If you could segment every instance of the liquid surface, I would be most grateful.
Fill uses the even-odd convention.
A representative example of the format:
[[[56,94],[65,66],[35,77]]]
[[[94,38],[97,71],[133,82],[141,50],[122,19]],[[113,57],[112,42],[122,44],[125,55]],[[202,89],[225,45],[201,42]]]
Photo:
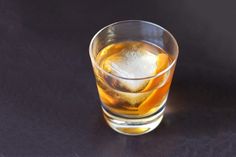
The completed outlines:
[[[153,113],[158,110],[166,99],[171,81],[173,70],[171,69],[162,75],[158,77],[154,77],[151,79],[141,79],[148,77],[155,76],[166,68],[171,64],[172,60],[165,51],[154,45],[141,41],[125,41],[109,45],[101,50],[96,57],[96,61],[102,69],[111,74],[111,76],[97,69],[95,72],[99,94],[102,102],[105,108],[113,113],[124,116],[145,116],[149,114]]]

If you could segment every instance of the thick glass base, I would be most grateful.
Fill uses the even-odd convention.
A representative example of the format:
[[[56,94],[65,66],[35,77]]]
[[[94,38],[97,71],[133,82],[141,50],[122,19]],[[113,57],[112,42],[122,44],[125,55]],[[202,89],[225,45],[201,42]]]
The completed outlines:
[[[112,114],[102,107],[103,111],[103,114],[106,121],[111,128],[119,133],[126,135],[132,135],[130,136],[141,135],[147,133],[155,129],[160,123],[163,117],[164,109],[165,111],[165,106],[163,106],[155,113],[147,117],[139,118],[126,118],[117,116]]]

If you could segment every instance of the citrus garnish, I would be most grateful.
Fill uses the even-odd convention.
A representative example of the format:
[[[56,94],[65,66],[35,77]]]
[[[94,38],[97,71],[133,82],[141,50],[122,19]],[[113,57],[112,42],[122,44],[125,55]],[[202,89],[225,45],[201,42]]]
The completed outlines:
[[[138,109],[139,110],[139,114],[144,114],[146,113],[156,106],[161,104],[157,104],[157,102],[162,102],[162,99],[164,99],[168,89],[169,89],[170,81],[167,81],[171,79],[167,77],[170,76],[166,73],[162,74],[162,75],[152,79],[153,80],[150,80],[146,87],[141,91],[145,92],[148,91],[154,88],[156,88],[154,91],[153,89],[153,91],[148,98],[141,103]],[[164,54],[159,54],[157,60],[157,68],[155,74],[157,74],[164,70],[164,69],[168,67],[169,63],[169,59],[168,55]],[[166,84],[161,87],[160,86],[160,85],[164,84],[162,83]],[[156,87],[160,87],[160,88],[158,88]]]
[[[164,70],[164,69],[168,67],[169,63],[169,58],[167,54],[161,53],[163,54],[160,54],[158,55],[156,65],[157,63],[157,67],[155,71],[155,74],[157,74]],[[163,82],[165,80],[164,76],[165,78],[165,74],[161,75],[161,76],[151,79],[147,85],[142,91],[144,92],[149,90],[155,87],[157,87],[158,84],[162,84],[160,83]]]

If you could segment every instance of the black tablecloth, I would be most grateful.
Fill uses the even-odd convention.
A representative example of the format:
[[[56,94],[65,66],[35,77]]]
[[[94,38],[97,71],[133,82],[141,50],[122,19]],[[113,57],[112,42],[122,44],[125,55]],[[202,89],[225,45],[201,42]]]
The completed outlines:
[[[233,1],[198,0],[158,1],[154,0],[148,1],[94,1],[90,0],[84,1],[66,1],[58,0],[52,1],[0,0],[0,157],[22,156],[73,157],[95,156],[104,157],[132,157],[151,156],[170,157],[231,157],[236,156],[236,95],[235,91],[236,85],[236,16],[235,5]],[[88,52],[88,46],[91,38],[102,27],[116,21],[129,19],[140,19],[154,22],[164,27],[173,33],[179,43],[180,53],[168,101],[166,115],[160,126],[152,132],[143,136],[131,137],[118,134],[109,128],[104,122],[99,105],[99,100]]]

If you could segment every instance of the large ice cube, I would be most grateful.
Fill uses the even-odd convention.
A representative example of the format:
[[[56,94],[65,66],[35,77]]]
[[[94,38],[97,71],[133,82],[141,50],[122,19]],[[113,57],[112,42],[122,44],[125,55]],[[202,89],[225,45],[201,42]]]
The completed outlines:
[[[143,49],[137,49],[139,48],[135,49],[123,49],[120,53],[116,53],[108,57],[104,65],[103,65],[105,70],[106,69],[111,73],[113,74],[121,77],[133,79],[138,78],[142,78],[154,75],[157,68],[157,55]],[[137,91],[142,89],[148,82],[148,80],[132,80],[120,79],[121,86],[123,86],[129,90],[132,91]]]

